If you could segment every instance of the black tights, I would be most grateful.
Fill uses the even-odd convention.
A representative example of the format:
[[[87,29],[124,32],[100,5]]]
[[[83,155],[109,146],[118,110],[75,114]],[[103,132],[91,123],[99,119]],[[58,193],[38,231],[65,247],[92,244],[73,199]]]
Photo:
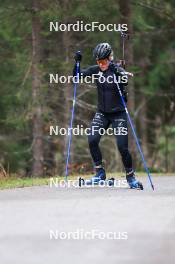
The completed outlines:
[[[91,132],[89,136],[88,137],[89,146],[91,155],[93,159],[95,166],[102,164],[102,155],[99,147],[99,143],[102,135],[101,134],[109,128],[110,124],[113,124],[111,129],[110,127],[110,133],[112,134],[112,127],[115,130],[115,136],[118,148],[122,158],[122,161],[126,171],[130,171],[132,168],[132,158],[130,153],[128,149],[128,134],[127,121],[127,117],[125,112],[109,113],[103,113],[99,111],[95,114],[91,126]]]

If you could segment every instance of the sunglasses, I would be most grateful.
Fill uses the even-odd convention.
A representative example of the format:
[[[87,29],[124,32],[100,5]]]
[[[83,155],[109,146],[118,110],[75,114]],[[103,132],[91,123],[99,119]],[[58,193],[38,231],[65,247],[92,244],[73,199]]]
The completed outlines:
[[[103,60],[98,60],[96,61],[98,65],[104,65],[108,64],[108,61],[110,60],[106,59],[101,59]]]

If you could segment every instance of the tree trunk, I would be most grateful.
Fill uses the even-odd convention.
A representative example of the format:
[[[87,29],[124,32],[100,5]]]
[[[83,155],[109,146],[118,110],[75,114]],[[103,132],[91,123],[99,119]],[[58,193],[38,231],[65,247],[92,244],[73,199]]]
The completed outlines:
[[[139,86],[140,93],[137,99],[138,103],[138,107],[140,110],[138,113],[138,117],[140,133],[141,142],[144,155],[146,159],[147,161],[148,159],[148,162],[152,155],[151,154],[153,153],[149,153],[148,142],[148,135],[149,131],[147,111],[148,106],[147,99],[148,101],[148,96],[144,93],[145,89],[148,85],[148,81],[146,77],[147,76],[148,66],[150,63],[149,56],[150,44],[148,40],[149,39],[145,39],[145,45],[147,48],[142,51],[140,58],[137,58],[137,64],[139,65],[140,71],[140,79],[142,80],[140,83],[140,88]]]
[[[67,83],[63,84],[60,84],[61,90],[61,95],[60,101],[62,105],[63,110],[62,108],[61,113],[59,110],[59,114],[62,116],[57,119],[60,120],[60,125],[65,128],[68,129],[70,123],[72,104],[71,100],[73,93],[73,84],[65,82]],[[70,49],[73,40],[71,32],[70,32],[65,31],[60,34],[60,55],[62,62],[63,60],[62,66],[62,70],[60,74],[65,76],[72,75],[72,62],[70,66]],[[69,136],[65,135],[64,135],[59,144],[60,144],[61,148],[61,158],[59,155],[57,158],[57,152],[55,155],[56,172],[60,175],[64,175],[65,173],[65,167],[67,155],[67,149]],[[62,0],[61,3],[62,13],[63,11],[65,15],[64,18],[64,23],[67,23],[69,21],[70,17],[66,14],[71,7],[72,5],[72,1],[68,0]],[[69,163],[73,160],[73,144],[71,144],[71,153]]]
[[[140,103],[142,106],[142,107],[139,113],[139,120],[140,134],[142,146],[143,152],[145,156],[145,157],[147,161],[148,153],[148,148],[147,131],[147,104],[145,95],[142,93],[141,92],[140,99]]]
[[[41,78],[41,73],[39,67],[41,60],[41,53],[40,49],[41,45],[41,40],[40,33],[41,29],[40,20],[39,16],[40,6],[39,7],[40,1],[38,0],[33,0],[32,3],[32,97],[33,105],[32,109],[33,135],[32,152],[33,156],[32,173],[32,176],[37,177],[43,176],[43,134],[42,113],[42,109],[40,100]]]
[[[121,16],[121,23],[126,25],[127,23],[129,36],[132,36],[133,32],[132,15],[131,5],[131,1],[129,0],[124,0],[126,1],[120,0],[119,1],[119,8]],[[129,80],[128,94],[129,93],[127,106],[130,113],[132,117],[134,117],[135,105],[135,97],[134,82],[132,78],[132,77]],[[130,67],[133,66],[134,62],[133,56],[134,57],[133,51],[133,47],[131,37],[130,38],[130,39],[125,41],[125,56],[127,71],[130,71]],[[129,137],[129,144],[133,154],[136,156],[136,151],[135,142],[131,131],[130,130]],[[132,118],[132,119],[134,122],[134,119]]]

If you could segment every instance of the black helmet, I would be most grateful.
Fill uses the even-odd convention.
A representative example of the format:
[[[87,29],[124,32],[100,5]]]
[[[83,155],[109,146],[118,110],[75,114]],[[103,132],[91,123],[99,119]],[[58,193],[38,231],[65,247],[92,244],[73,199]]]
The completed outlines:
[[[112,49],[110,45],[107,43],[101,43],[97,45],[93,52],[93,54],[96,60],[99,60],[107,58],[112,53]]]

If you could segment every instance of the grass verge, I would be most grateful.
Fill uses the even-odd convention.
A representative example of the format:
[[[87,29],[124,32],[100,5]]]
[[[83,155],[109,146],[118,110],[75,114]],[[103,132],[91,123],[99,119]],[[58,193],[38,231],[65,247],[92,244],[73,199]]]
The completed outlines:
[[[4,189],[18,188],[34,186],[47,185],[48,185],[49,181],[49,178],[22,178],[14,177],[10,177],[8,178],[0,179],[0,188],[1,190]]]
[[[47,177],[41,178],[22,178],[15,176],[11,176],[6,178],[0,179],[0,190],[6,189],[19,188],[35,186],[48,185],[49,185],[50,179],[51,178],[57,178],[58,182],[60,180],[64,180],[64,177],[60,177],[56,176],[55,177],[51,177],[45,178]],[[152,175],[153,177],[162,176],[175,176],[175,174],[173,173],[153,173]],[[88,178],[89,178],[92,176],[90,175],[80,175],[76,176],[70,176],[70,178],[68,179],[75,180],[79,177]],[[121,178],[121,173],[108,173],[108,178],[113,177]],[[141,172],[136,174],[140,176],[142,176],[141,177],[146,175],[145,173]],[[122,179],[124,176],[123,174],[123,176]]]

